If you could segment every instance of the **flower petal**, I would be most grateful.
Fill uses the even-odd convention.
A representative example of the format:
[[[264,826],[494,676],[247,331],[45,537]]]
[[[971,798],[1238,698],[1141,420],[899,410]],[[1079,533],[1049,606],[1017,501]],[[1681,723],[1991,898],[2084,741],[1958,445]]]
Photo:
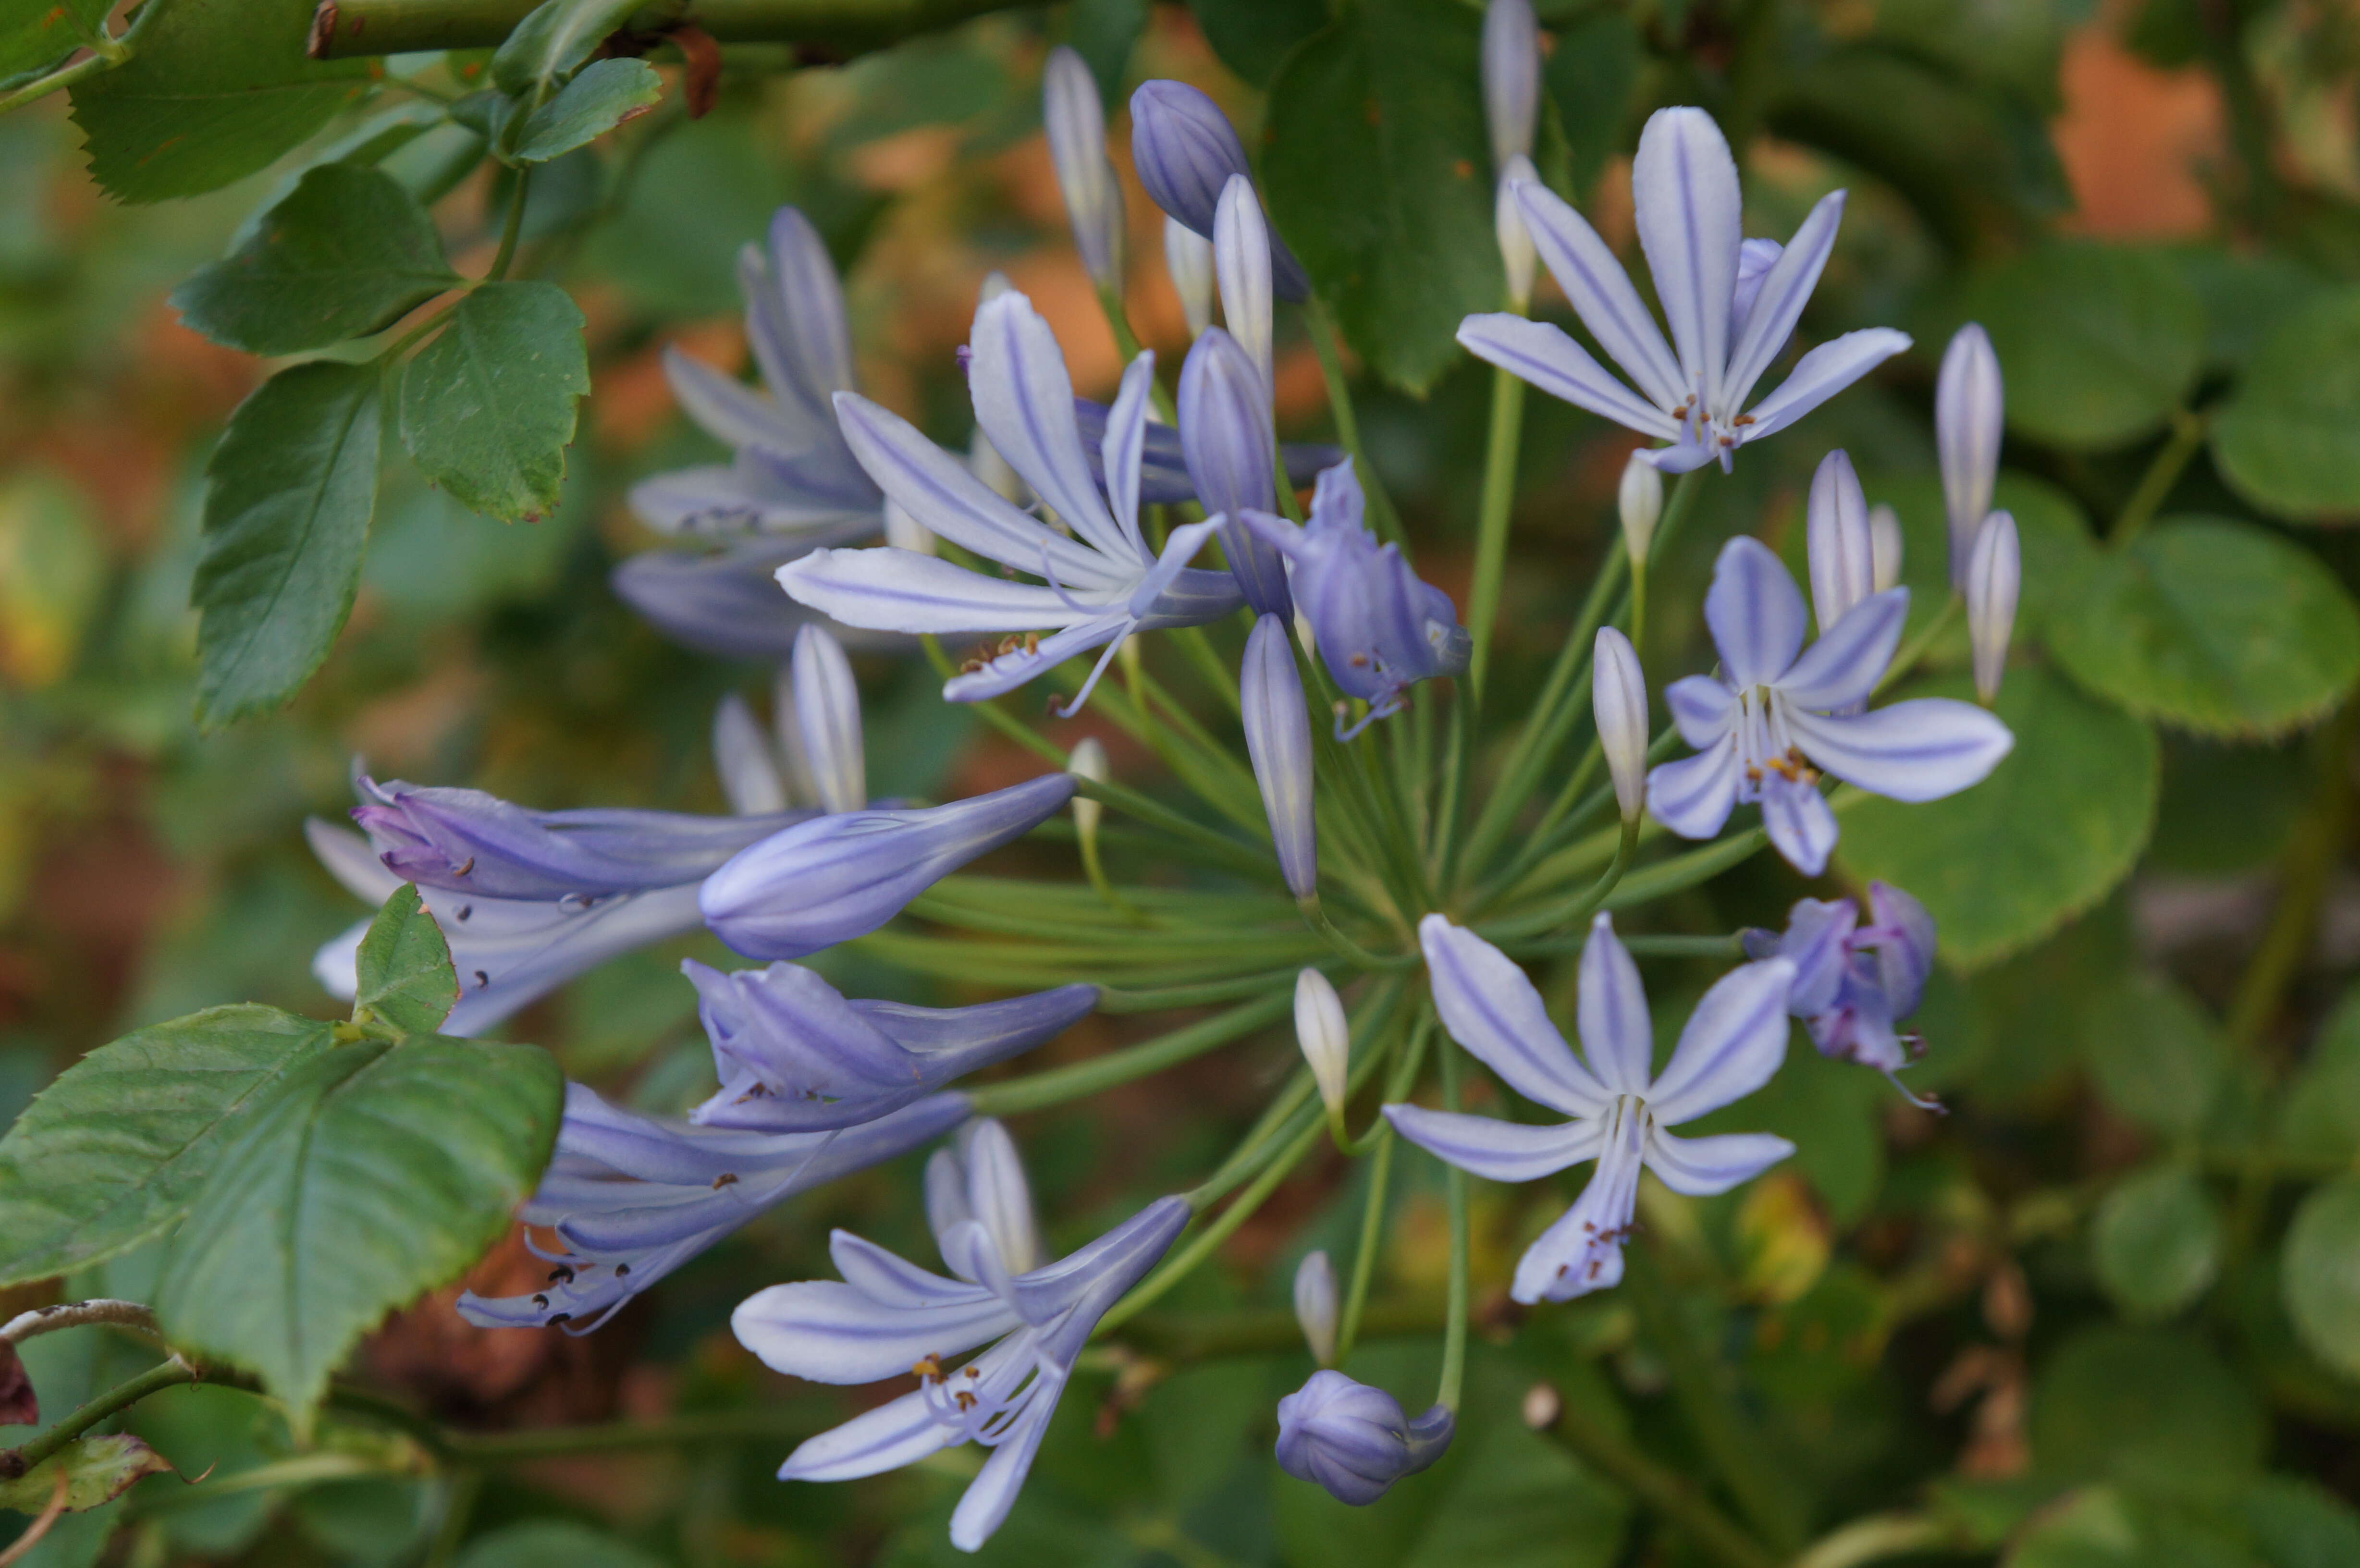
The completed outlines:
[[[1644,1157],[1645,1165],[1673,1192],[1692,1196],[1709,1196],[1727,1192],[1796,1152],[1794,1144],[1785,1138],[1762,1133],[1732,1134],[1682,1139],[1657,1127],[1650,1132]]]
[[[1149,397],[1153,388],[1153,351],[1142,351],[1126,369],[1099,441],[1104,486],[1118,527],[1132,558],[1145,561],[1152,555],[1141,533],[1138,520]]]
[[[1760,282],[1752,310],[1731,354],[1723,409],[1734,414],[1790,337],[1817,284],[1830,252],[1845,203],[1845,191],[1838,190],[1818,201]]]
[[[666,346],[661,356],[664,373],[682,411],[708,434],[732,447],[758,444],[791,449],[801,436],[808,437],[782,417],[778,405],[732,376],[726,376],[672,344]]]
[[[786,205],[774,213],[770,229],[770,250],[764,290],[751,288],[741,267],[741,288],[747,289],[749,343],[773,396],[785,405],[801,404],[822,430],[829,420],[831,396],[856,387],[847,314],[833,261],[815,229],[797,209]]]
[[[1617,1284],[1623,1275],[1622,1246],[1633,1226],[1638,1181],[1643,1164],[1644,1116],[1628,1103],[1617,1108],[1604,1134],[1597,1166],[1573,1205],[1534,1242],[1519,1260],[1512,1286],[1511,1298],[1526,1305],[1542,1300],[1565,1301]]]
[[[1675,358],[1618,259],[1579,212],[1536,181],[1523,181],[1512,188],[1527,229],[1545,266],[1562,289],[1585,326],[1609,355],[1666,417],[1688,398],[1690,390]]]
[[[1668,415],[1634,394],[1597,362],[1578,342],[1556,326],[1505,312],[1470,315],[1461,321],[1457,340],[1472,353],[1551,395],[1641,433],[1667,441],[1677,440],[1679,427]]]
[[[1808,877],[1820,876],[1838,838],[1838,827],[1832,813],[1815,782],[1773,775],[1764,779],[1758,798],[1764,824],[1774,848],[1797,871]]]
[[[1108,612],[1068,603],[1049,586],[1015,583],[965,569],[945,560],[888,547],[856,550],[817,550],[777,570],[777,581],[790,597],[849,626],[911,633],[975,633],[1069,626],[1103,618]]]
[[[1697,1005],[1662,1075],[1651,1085],[1646,1105],[1657,1126],[1677,1126],[1754,1092],[1768,1081],[1783,1061],[1788,1035],[1786,1002],[1796,970],[1790,962],[1777,958],[1743,965],[1716,983]]]
[[[832,1281],[808,1281],[766,1288],[744,1301],[732,1314],[732,1328],[740,1342],[774,1370],[818,1382],[845,1385],[871,1382],[905,1373],[923,1357],[956,1353],[1020,1327],[1018,1314],[1002,1298],[978,1289],[967,1301],[945,1301],[924,1306],[883,1306],[849,1284]]]
[[[1572,1116],[1594,1116],[1609,1102],[1611,1092],[1579,1062],[1548,1017],[1539,994],[1524,973],[1496,947],[1439,914],[1428,914],[1420,923],[1419,933],[1440,1018],[1454,1039],[1528,1098]]]
[[[1719,554],[1703,610],[1729,685],[1738,691],[1776,681],[1794,663],[1803,639],[1807,615],[1803,598],[1787,569],[1761,541],[1747,535],[1731,539]]]
[[[1076,419],[1071,381],[1056,338],[1025,296],[1012,289],[980,306],[972,325],[968,383],[978,424],[1000,455],[1065,524],[1100,551],[1120,558],[1127,556],[1126,543],[1094,483]]]
[[[1797,712],[1788,713],[1789,727],[1806,756],[1822,769],[1865,790],[1903,801],[1920,802],[1944,798],[1982,781],[2013,748],[2014,737],[2003,722],[1984,709],[1956,700],[1931,698],[1907,701],[1856,715],[1832,716]]]
[[[1636,228],[1678,354],[1684,391],[1701,391],[1708,409],[1725,410],[1724,381],[1729,357],[1730,312],[1735,291],[1742,232],[1738,173],[1725,138],[1710,115],[1695,107],[1660,109],[1649,118],[1640,139],[1632,175]]]
[[[974,1283],[943,1278],[846,1230],[836,1229],[830,1236],[830,1257],[847,1284],[883,1308],[918,1308],[958,1305],[989,1299],[989,1292]]]
[[[1666,704],[1682,738],[1694,747],[1702,750],[1728,737],[1732,732],[1738,707],[1737,698],[1723,682],[1708,676],[1688,676],[1671,683],[1662,691]]]
[[[1634,962],[1613,931],[1611,916],[1602,911],[1594,917],[1579,959],[1577,1027],[1589,1063],[1608,1090],[1619,1094],[1642,1094],[1647,1090],[1652,1062],[1653,1036],[1648,1005]]]
[[[1866,701],[1890,665],[1907,618],[1910,590],[1898,586],[1862,600],[1838,618],[1775,684],[1778,695],[1788,706],[1819,713],[1844,709]]]
[[[1888,328],[1869,328],[1849,332],[1807,352],[1780,387],[1751,409],[1754,423],[1743,429],[1744,440],[1750,441],[1777,432],[1855,382],[1885,360],[1909,348],[1912,339],[1906,333]]]
[[[963,1442],[966,1435],[957,1428],[939,1421],[923,1390],[911,1392],[805,1441],[793,1451],[777,1473],[780,1479],[821,1482],[861,1478],[908,1465]]]
[[[1012,1421],[953,1512],[948,1534],[954,1546],[964,1552],[978,1552],[1004,1521],[1024,1484],[1069,1373],[1043,1362],[1039,1367],[1025,1408]]]
[[[1672,832],[1687,838],[1702,841],[1718,835],[1735,804],[1739,772],[1734,739],[1722,739],[1695,756],[1652,768],[1647,777],[1647,811]]]
[[[1135,623],[1126,612],[1116,608],[1044,637],[1029,648],[1019,648],[987,659],[981,668],[964,671],[945,682],[944,700],[954,702],[985,701],[1012,691],[1070,658],[1102,646],[1127,632]]]
[[[784,811],[790,802],[768,739],[741,694],[731,692],[716,707],[713,726],[712,745],[719,780],[732,811],[740,815],[761,814]]]
[[[1548,1126],[1529,1126],[1494,1117],[1431,1110],[1412,1105],[1399,1104],[1383,1106],[1383,1114],[1402,1137],[1452,1166],[1496,1182],[1521,1182],[1539,1179],[1598,1154],[1603,1123],[1592,1116]]]

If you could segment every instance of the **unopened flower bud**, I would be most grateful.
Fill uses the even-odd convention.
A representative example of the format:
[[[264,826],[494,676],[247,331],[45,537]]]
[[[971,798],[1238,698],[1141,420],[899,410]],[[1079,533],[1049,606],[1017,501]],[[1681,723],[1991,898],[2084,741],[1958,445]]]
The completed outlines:
[[[1487,8],[1481,38],[1480,63],[1483,101],[1496,169],[1504,173],[1511,159],[1527,157],[1531,150],[1541,82],[1541,61],[1535,21],[1530,0],[1491,0]]]
[[[1874,591],[1882,593],[1900,584],[1904,561],[1904,545],[1902,528],[1896,510],[1889,503],[1879,503],[1870,509],[1869,517],[1872,543],[1872,579]]]
[[[1300,900],[1317,893],[1317,871],[1311,730],[1286,622],[1274,614],[1261,615],[1248,639],[1240,673],[1241,717],[1252,768],[1263,800],[1279,865],[1289,890]]]
[[[1979,324],[1971,322],[1958,330],[1946,351],[1937,379],[1935,425],[1949,532],[1950,581],[1963,589],[1969,557],[1992,502],[2004,425],[2004,392],[2000,366],[1986,333]]]
[[[1624,822],[1635,822],[1644,809],[1646,757],[1649,744],[1647,695],[1639,659],[1627,637],[1615,627],[1601,627],[1594,643],[1592,706],[1598,734],[1621,814]]]
[[[1171,281],[1179,298],[1191,338],[1202,332],[1211,322],[1216,287],[1213,246],[1207,239],[1169,215],[1164,220],[1164,255]]]
[[[1530,304],[1536,257],[1535,248],[1515,197],[1513,187],[1520,181],[1537,180],[1537,173],[1528,158],[1520,154],[1508,160],[1497,183],[1495,198],[1495,233],[1502,261],[1509,299],[1513,310],[1521,313]]]
[[[1120,186],[1107,154],[1104,110],[1094,78],[1077,52],[1066,46],[1052,50],[1043,71],[1043,120],[1056,176],[1083,264],[1098,289],[1119,292],[1121,285],[1122,203]]]
[[[1297,1319],[1314,1358],[1324,1367],[1333,1361],[1336,1350],[1338,1315],[1338,1279],[1326,1251],[1314,1249],[1302,1259],[1294,1279],[1294,1304]]]
[[[1621,526],[1633,572],[1644,570],[1664,505],[1664,488],[1661,472],[1646,460],[1644,451],[1634,451],[1627,461],[1619,487],[1618,505]]]
[[[1450,1410],[1437,1403],[1412,1422],[1391,1395],[1325,1368],[1278,1404],[1277,1462],[1289,1475],[1321,1486],[1340,1501],[1360,1507],[1375,1501],[1398,1479],[1431,1465],[1447,1449],[1456,1422]]]
[[[1158,79],[1143,82],[1131,95],[1133,165],[1144,189],[1161,209],[1202,236],[1212,238],[1218,201],[1230,176],[1251,174],[1242,143],[1220,109],[1202,91],[1177,81]],[[1298,301],[1309,297],[1309,278],[1282,240],[1271,236],[1273,285],[1278,297]]]
[[[1215,264],[1225,324],[1229,334],[1245,349],[1268,384],[1272,377],[1273,344],[1271,253],[1266,222],[1251,180],[1236,174],[1226,184],[1218,203],[1213,238]]]
[[[1840,449],[1828,452],[1815,473],[1807,506],[1807,549],[1814,612],[1822,637],[1851,609],[1874,592],[1874,537],[1864,495],[1849,456]]]
[[[1094,736],[1086,736],[1076,744],[1069,753],[1067,771],[1078,779],[1104,784],[1109,778],[1109,761],[1103,745]],[[1103,817],[1103,806],[1100,801],[1077,792],[1071,805],[1077,833],[1086,843],[1094,839]]]
[[[716,708],[713,725],[712,746],[722,789],[734,814],[749,815],[781,811],[789,808],[786,785],[770,753],[770,743],[743,698],[733,691]]]
[[[1332,1114],[1341,1114],[1345,1102],[1349,1048],[1349,1025],[1339,996],[1326,975],[1317,968],[1301,969],[1295,988],[1295,1018],[1299,1046],[1311,1070],[1324,1105]]]
[[[791,667],[795,736],[823,810],[832,812],[858,811],[867,804],[864,746],[857,682],[840,642],[822,627],[809,624],[798,633]]]
[[[1980,699],[1987,704],[1994,700],[2001,687],[2020,590],[2021,570],[2017,529],[2010,512],[1990,512],[1974,541],[1965,588],[1968,620],[1974,679]]]

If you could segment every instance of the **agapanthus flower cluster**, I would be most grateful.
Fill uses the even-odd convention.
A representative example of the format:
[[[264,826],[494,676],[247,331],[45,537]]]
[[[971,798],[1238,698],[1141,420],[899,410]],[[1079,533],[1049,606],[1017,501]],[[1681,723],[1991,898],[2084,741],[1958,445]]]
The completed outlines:
[[[1795,1019],[1819,1052],[1896,1075],[1923,1045],[1905,1030],[1936,962],[1935,920],[1914,897],[1838,861],[1839,813],[1857,792],[1919,803],[1971,789],[2005,763],[2016,738],[1987,705],[1997,692],[2019,587],[2015,524],[1993,506],[2002,427],[1997,362],[1979,328],[1961,332],[1939,370],[1936,419],[1955,600],[1912,614],[1898,521],[1840,451],[1819,460],[1802,528],[1809,596],[1767,541],[1744,532],[1719,546],[1702,610],[1714,657],[1658,688],[1642,665],[1679,657],[1644,626],[1649,572],[1712,473],[1910,346],[1885,327],[1794,350],[1843,209],[1830,194],[1785,245],[1743,236],[1737,164],[1710,115],[1676,106],[1647,120],[1631,176],[1638,236],[1663,328],[1601,234],[1534,168],[1542,40],[1527,0],[1492,0],[1480,49],[1508,311],[1468,316],[1458,336],[1474,354],[1648,439],[1623,469],[1600,573],[1630,570],[1630,607],[1597,593],[1545,682],[1462,691],[1475,639],[1413,529],[1399,529],[1339,379],[1329,389],[1341,449],[1280,442],[1279,357],[1290,332],[1333,331],[1299,216],[1268,209],[1243,142],[1209,96],[1152,80],[1129,99],[1131,166],[1165,220],[1164,255],[1189,334],[1177,366],[1141,349],[1102,403],[1084,396],[1036,302],[988,279],[959,359],[975,430],[947,445],[858,389],[841,289],[816,232],[790,208],[740,267],[759,389],[677,353],[666,364],[680,407],[733,457],[644,482],[633,506],[654,529],[696,543],[626,561],[617,593],[692,646],[778,664],[767,723],[737,695],[714,714],[714,766],[728,813],[529,809],[479,790],[356,779],[358,833],[311,824],[320,858],[364,899],[414,882],[450,943],[463,989],[445,1030],[488,1029],[609,956],[701,931],[750,964],[683,963],[712,1056],[712,1083],[660,1116],[570,1083],[554,1160],[519,1218],[550,1278],[528,1295],[460,1301],[472,1323],[587,1331],[753,1217],[833,1180],[934,1145],[921,1185],[942,1271],[835,1231],[836,1279],[753,1280],[731,1326],[766,1367],[816,1384],[890,1384],[890,1397],[793,1449],[781,1478],[820,1483],[877,1475],[972,1442],[989,1451],[951,1514],[951,1541],[975,1551],[1006,1520],[1087,1352],[1214,1252],[1190,1227],[1231,1223],[1319,1148],[1357,1159],[1402,1140],[1453,1169],[1451,1347],[1469,1334],[1466,1176],[1521,1185],[1587,1164],[1581,1192],[1526,1248],[1505,1285],[1536,1309],[1618,1285],[1653,1173],[1664,1202],[1731,1191],[1796,1151],[1770,1131],[1679,1131],[1764,1088],[1785,1062]],[[1063,1103],[1290,1022],[1303,1060],[1245,1141],[1185,1193],[1110,1206],[1053,1258],[1006,1115]],[[1456,1349],[1430,1401],[1365,1381],[1354,1342],[1387,1240],[1381,1174],[1349,1268],[1305,1253],[1292,1291],[1311,1367],[1268,1416],[1278,1465],[1348,1504],[1372,1505],[1446,1456],[1462,1416]],[[854,651],[908,659],[923,645],[946,683],[1043,764],[1005,787],[934,803],[872,800]],[[1642,960],[1656,917],[1631,889],[1690,890],[1759,843],[1730,836],[1738,806],[1803,878],[1783,929],[1720,933],[1683,951],[1726,953],[1659,1066]],[[1043,125],[1077,254],[1120,343],[1129,341],[1123,188],[1089,69],[1061,49],[1043,69]],[[1182,1015],[1144,1042],[1031,1073],[1018,1062],[1099,1010]],[[944,1007],[855,995],[823,954],[846,943],[966,989]],[[1962,606],[1982,704],[1885,691],[1915,673]],[[1022,840],[1033,866],[1070,854],[1084,882],[959,874]],[[1568,331],[1531,317],[1535,256],[1619,377]],[[1578,951],[1569,1040],[1527,966]],[[357,929],[321,951],[322,978],[351,994]],[[1108,740],[1064,727],[1103,682]],[[1519,427],[1492,432],[1513,482]],[[1070,695],[1002,703],[1043,678]]]

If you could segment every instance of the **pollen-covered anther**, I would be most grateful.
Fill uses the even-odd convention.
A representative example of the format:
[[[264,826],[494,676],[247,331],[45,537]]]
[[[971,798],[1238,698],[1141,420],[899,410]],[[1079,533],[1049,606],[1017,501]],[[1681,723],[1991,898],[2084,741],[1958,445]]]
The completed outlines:
[[[927,1382],[939,1382],[943,1376],[939,1356],[931,1353],[913,1363],[911,1369],[913,1375]]]
[[[723,1172],[714,1178],[710,1187],[716,1192],[738,1182],[739,1177],[735,1172]]]

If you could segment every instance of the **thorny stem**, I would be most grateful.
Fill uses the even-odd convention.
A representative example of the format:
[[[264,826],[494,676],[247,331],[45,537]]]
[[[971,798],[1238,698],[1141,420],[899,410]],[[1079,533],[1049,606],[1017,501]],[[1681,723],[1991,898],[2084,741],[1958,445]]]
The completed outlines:
[[[2207,433],[2207,419],[2182,408],[2171,415],[2171,435],[2158,452],[2117,517],[2107,541],[2114,550],[2126,549],[2151,521],[2191,460],[2202,446]]]
[[[1371,521],[1383,540],[1406,544],[1403,524],[1378,472],[1367,458],[1344,368],[1335,325],[1326,305],[1315,296],[1304,306],[1304,316],[1322,374],[1338,438],[1353,462],[1355,473],[1364,495]]]
[[[1494,369],[1485,464],[1480,493],[1472,585],[1469,601],[1469,625],[1472,644],[1470,681],[1478,704],[1483,696],[1493,631],[1502,591],[1518,463],[1525,383],[1507,369]]]
[[[1660,1465],[1568,1401],[1564,1401],[1555,1421],[1542,1430],[1686,1534],[1723,1568],[1777,1568],[1777,1560],[1712,1504],[1688,1478]]]

